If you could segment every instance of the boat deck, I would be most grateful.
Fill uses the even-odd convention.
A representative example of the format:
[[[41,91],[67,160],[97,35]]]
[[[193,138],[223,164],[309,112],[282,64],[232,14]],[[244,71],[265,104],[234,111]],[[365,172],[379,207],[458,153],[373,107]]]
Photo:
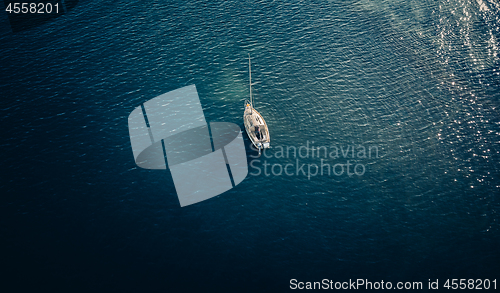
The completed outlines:
[[[244,122],[246,131],[254,146],[258,148],[258,144],[261,143],[265,149],[266,147],[266,142],[269,148],[270,137],[267,125],[261,114],[256,110],[250,106],[246,106],[244,114]],[[258,138],[255,130],[257,125],[259,129],[261,134],[260,139]]]

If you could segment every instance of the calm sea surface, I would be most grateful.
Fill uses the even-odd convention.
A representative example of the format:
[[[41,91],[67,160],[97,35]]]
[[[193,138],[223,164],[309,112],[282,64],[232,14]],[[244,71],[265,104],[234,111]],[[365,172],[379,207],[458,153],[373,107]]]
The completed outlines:
[[[305,281],[364,279],[372,281],[423,281],[453,278],[500,278],[500,3],[496,0],[405,1],[401,0],[317,1],[138,1],[88,1],[82,1],[65,15],[24,31],[0,34],[0,112],[1,134],[0,219],[2,283],[10,292],[208,292],[279,292],[288,290],[290,279]],[[140,169],[135,165],[128,135],[127,115],[138,105],[160,94],[195,83],[207,121],[234,122],[242,127],[243,102],[248,96],[248,55],[252,56],[255,105],[269,124],[273,148],[257,159],[245,134],[250,175],[226,194],[181,209],[170,172]],[[357,166],[358,175],[319,173],[308,177],[321,162]],[[289,146],[308,150],[308,158],[278,153]],[[288,163],[291,176],[278,172]],[[323,146],[319,156],[311,150]]]

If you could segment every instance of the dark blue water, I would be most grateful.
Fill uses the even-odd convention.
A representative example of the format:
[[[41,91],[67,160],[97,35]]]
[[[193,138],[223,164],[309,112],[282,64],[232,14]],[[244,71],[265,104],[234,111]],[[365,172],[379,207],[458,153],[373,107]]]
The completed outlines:
[[[423,281],[452,278],[500,278],[500,114],[500,5],[497,0],[401,1],[215,1],[208,4],[197,1],[130,1],[82,1],[66,14],[24,31],[0,34],[0,105],[2,173],[0,177],[1,286],[8,292],[274,292],[288,291],[290,279],[312,281],[366,278],[373,281]],[[247,53],[252,54],[255,105],[269,124],[273,148],[256,160],[245,135],[249,165],[294,163],[297,157],[279,158],[280,146],[377,147],[378,156],[328,158],[330,165],[350,161],[365,166],[364,175],[320,176],[250,175],[235,188],[215,198],[181,209],[170,172],[136,168],[128,135],[127,116],[139,104],[171,90],[195,83],[208,121],[234,122],[242,127],[243,102],[248,96]],[[320,157],[299,158],[302,164],[320,164]]]

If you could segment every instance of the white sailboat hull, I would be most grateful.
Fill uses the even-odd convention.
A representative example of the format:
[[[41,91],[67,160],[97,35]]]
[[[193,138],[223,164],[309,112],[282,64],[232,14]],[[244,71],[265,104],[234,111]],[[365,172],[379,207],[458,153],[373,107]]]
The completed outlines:
[[[258,149],[264,149],[270,147],[270,136],[267,124],[261,114],[256,110],[247,104],[244,114],[244,123],[247,134],[251,141],[254,146]],[[258,127],[260,136],[256,132],[256,126]]]

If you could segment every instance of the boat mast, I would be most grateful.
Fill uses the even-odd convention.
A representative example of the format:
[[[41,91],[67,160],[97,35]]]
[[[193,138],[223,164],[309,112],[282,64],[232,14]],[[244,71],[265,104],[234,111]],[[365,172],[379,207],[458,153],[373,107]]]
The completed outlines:
[[[249,56],[249,79],[250,95],[251,111],[252,114],[253,106],[253,101],[252,92],[251,73],[251,65],[250,54],[248,54]]]

